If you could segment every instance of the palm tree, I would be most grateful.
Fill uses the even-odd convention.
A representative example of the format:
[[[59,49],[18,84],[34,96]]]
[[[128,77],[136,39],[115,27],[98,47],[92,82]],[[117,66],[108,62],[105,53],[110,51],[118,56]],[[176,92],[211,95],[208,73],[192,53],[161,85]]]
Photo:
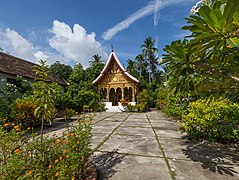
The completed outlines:
[[[146,59],[148,60],[149,64],[149,83],[150,85],[150,80],[151,78],[150,73],[152,69],[151,67],[152,65],[151,59],[155,56],[155,53],[158,53],[158,49],[154,47],[155,45],[156,40],[152,40],[152,38],[151,37],[147,37],[145,40],[143,45],[141,45],[141,48],[143,48],[142,52],[144,53]]]
[[[96,54],[97,55],[93,55],[91,59],[93,59],[89,61],[89,62],[91,66],[95,64],[101,64],[102,63],[101,59],[102,57],[100,55]]]
[[[142,74],[144,67],[144,62],[145,58],[144,60],[144,54],[140,54],[136,56],[135,59],[137,61],[138,61],[139,75],[140,76],[142,76]]]
[[[127,62],[128,64],[126,69],[127,71],[128,72],[132,75],[137,77],[137,73],[138,75],[137,70],[137,66],[136,62],[130,59],[128,59]]]

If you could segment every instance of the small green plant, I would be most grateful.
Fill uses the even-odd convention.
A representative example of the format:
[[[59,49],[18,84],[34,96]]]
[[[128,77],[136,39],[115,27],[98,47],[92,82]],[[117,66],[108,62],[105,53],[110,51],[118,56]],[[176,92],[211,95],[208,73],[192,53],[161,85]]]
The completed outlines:
[[[129,112],[133,112],[137,111],[137,105],[133,105],[129,104],[128,103],[127,108]]]
[[[36,109],[36,104],[30,99],[18,99],[12,104],[12,108],[11,114],[13,118],[13,121],[17,124],[21,124],[22,127],[26,129],[28,127],[35,127],[40,125],[40,121],[38,120],[34,114],[34,112]]]
[[[56,87],[56,85],[52,83],[49,83],[50,76],[49,75],[50,71],[48,65],[46,65],[46,61],[41,60],[39,61],[40,65],[34,67],[34,72],[40,77],[35,79],[35,83],[33,85],[33,98],[37,105],[37,108],[36,108],[34,113],[36,117],[41,119],[41,141],[43,140],[43,136],[44,122],[50,122],[54,119],[55,113],[55,104],[57,92]]]
[[[71,119],[71,117],[75,114],[75,110],[67,108],[63,110],[65,111],[62,112],[62,114],[65,120]]]
[[[90,110],[90,106],[85,104],[84,106],[83,104],[83,109],[85,112],[89,112]]]
[[[121,99],[120,102],[122,106],[128,106],[129,103],[130,102],[124,99]]]
[[[231,101],[224,99],[226,100],[213,100],[209,102],[205,100],[199,100],[195,102],[190,103],[187,114],[183,115],[182,124],[182,129],[186,132],[191,136],[195,138],[205,138],[211,141],[229,142],[234,141],[239,141],[239,131],[238,127],[239,123],[239,105],[235,103],[229,102]]]
[[[139,112],[143,112],[147,110],[147,104],[143,102],[142,102],[138,104],[137,103],[136,108],[137,108]]]

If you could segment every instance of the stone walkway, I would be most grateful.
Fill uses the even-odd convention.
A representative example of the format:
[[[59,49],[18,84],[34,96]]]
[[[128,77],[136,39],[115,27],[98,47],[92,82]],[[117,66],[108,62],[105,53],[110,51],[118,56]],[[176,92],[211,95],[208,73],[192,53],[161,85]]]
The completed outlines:
[[[207,143],[192,142],[183,138],[184,135],[179,132],[179,127],[177,123],[170,121],[159,112],[140,113],[96,113],[94,118],[92,143],[92,147],[95,148],[93,159],[97,167],[99,179],[128,180],[153,180],[184,179],[196,180],[217,179],[229,180],[239,179],[239,153],[232,150],[221,147],[214,147]]]

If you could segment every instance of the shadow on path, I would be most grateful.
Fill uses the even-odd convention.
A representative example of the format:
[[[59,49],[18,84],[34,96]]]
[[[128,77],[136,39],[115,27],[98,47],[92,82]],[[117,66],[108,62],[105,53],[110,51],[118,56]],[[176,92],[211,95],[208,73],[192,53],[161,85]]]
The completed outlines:
[[[115,154],[112,152],[103,152],[105,153],[101,153],[93,157],[93,162],[95,163],[97,170],[97,179],[100,180],[104,180],[108,179],[114,175],[116,171],[114,168],[116,165],[122,162],[125,156],[126,155]]]
[[[221,174],[221,175],[226,174],[233,176],[239,173],[234,168],[234,167],[239,166],[239,155],[235,149],[232,150],[228,148],[222,147],[222,145],[204,142],[205,143],[194,142],[192,143],[190,142],[186,149],[182,150],[185,155],[192,160],[196,162],[201,162],[202,164],[202,168],[204,169],[208,169],[213,172]]]

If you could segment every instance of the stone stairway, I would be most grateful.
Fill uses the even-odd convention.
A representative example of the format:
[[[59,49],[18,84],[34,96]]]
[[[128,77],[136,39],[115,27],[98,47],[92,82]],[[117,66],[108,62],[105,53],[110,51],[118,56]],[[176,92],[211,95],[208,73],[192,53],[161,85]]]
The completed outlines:
[[[107,107],[106,112],[122,112],[119,108],[119,106],[110,106],[112,107]]]

